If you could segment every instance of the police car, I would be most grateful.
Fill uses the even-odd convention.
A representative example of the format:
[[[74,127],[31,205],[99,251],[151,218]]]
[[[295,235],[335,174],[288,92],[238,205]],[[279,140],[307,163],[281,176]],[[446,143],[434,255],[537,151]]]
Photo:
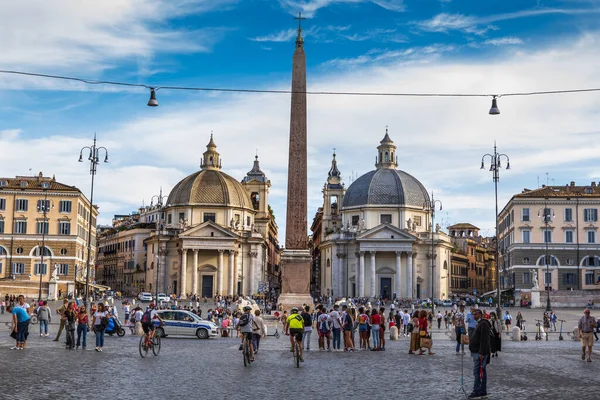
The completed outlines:
[[[218,335],[218,329],[217,325],[210,321],[204,320],[196,315],[187,310],[157,310],[156,312],[164,322],[164,326],[156,326],[156,333],[163,337],[171,335],[176,336],[195,336],[201,339],[207,339]],[[155,324],[160,325],[160,322],[156,319]]]

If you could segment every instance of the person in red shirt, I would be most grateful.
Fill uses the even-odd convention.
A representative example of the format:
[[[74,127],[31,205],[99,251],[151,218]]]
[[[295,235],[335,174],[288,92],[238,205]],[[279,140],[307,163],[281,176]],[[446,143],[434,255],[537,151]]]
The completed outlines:
[[[373,346],[372,351],[380,351],[380,340],[379,334],[381,322],[381,317],[377,311],[378,310],[372,310],[370,321],[371,325],[371,333],[373,341]]]
[[[429,326],[428,319],[428,315],[427,311],[423,310],[421,310],[419,314],[419,332],[420,338],[427,337],[429,337],[428,326]],[[419,343],[419,355],[423,355],[425,353],[424,352],[423,348],[422,348]],[[429,347],[428,352],[429,355],[433,355],[435,353],[432,353],[430,348]]]

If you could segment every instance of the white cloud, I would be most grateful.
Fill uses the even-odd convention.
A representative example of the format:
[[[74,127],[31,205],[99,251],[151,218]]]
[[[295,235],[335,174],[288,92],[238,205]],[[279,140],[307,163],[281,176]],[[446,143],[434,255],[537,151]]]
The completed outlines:
[[[351,35],[339,35],[347,40],[360,42],[365,41],[388,42],[399,43],[403,43],[408,41],[406,35],[400,33],[395,29],[391,29],[377,28],[358,33],[355,33]]]
[[[120,60],[135,61],[141,59],[149,59],[157,53],[166,52],[188,53],[209,51],[227,31],[223,28],[204,28],[191,31],[171,28],[168,23],[170,19],[186,15],[207,12],[234,4],[237,0],[158,0],[154,1],[136,0],[109,0],[86,2],[63,0],[44,1],[32,0],[0,2],[2,52],[0,52],[0,67],[21,69],[34,68],[38,71],[51,67],[54,72],[61,70],[93,72],[112,67]]]
[[[329,7],[330,5],[339,4],[349,4],[370,3],[375,4],[383,8],[391,11],[400,12],[405,11],[404,0],[278,0],[281,6],[295,16],[298,12],[302,12],[303,16],[309,18],[314,17],[318,10]]]
[[[504,37],[500,38],[490,39],[483,42],[484,45],[502,46],[507,45],[516,45],[523,44],[523,42],[520,38],[514,37]]]
[[[286,29],[288,30],[283,30],[279,32],[270,34],[264,36],[260,36],[249,39],[257,42],[289,42],[297,36],[297,29]]]

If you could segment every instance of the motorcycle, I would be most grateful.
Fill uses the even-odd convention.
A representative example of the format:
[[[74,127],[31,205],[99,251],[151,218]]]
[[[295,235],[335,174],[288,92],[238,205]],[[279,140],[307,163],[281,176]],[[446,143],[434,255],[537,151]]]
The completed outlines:
[[[121,322],[118,318],[118,317],[113,316],[109,319],[109,323],[106,328],[105,333],[111,336],[116,333],[118,337],[123,337],[126,333]]]

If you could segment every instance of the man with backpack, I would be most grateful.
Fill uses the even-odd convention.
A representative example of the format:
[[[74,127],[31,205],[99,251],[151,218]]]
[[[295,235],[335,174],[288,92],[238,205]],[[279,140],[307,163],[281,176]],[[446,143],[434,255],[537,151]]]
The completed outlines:
[[[298,356],[300,361],[303,362],[302,349],[302,339],[304,331],[304,321],[302,317],[298,314],[298,308],[294,307],[291,311],[286,321],[286,335],[290,336],[291,349],[290,350],[292,353],[294,350],[294,337],[299,346],[299,352]]]
[[[248,340],[249,344],[250,356],[250,361],[254,361],[254,350],[252,341],[252,337],[254,321],[254,317],[251,313],[252,307],[247,305],[242,308],[244,312],[239,319],[238,324],[239,329],[241,334],[241,342],[239,350],[243,350],[243,346],[244,340]]]
[[[469,338],[469,348],[473,361],[474,387],[469,399],[487,399],[487,373],[486,368],[491,352],[491,326],[489,321],[483,318],[482,312],[478,309],[473,309],[472,314],[477,324],[475,329]]]
[[[331,351],[330,342],[330,332],[331,330],[329,314],[326,311],[325,306],[322,306],[322,309],[320,313],[317,317],[317,325],[319,340],[319,351],[325,351],[325,339],[327,343],[327,351],[329,352]]]
[[[141,318],[141,322],[143,330],[146,335],[146,339],[148,347],[150,346],[150,342],[154,335],[155,329],[154,320],[157,319],[160,321],[161,325],[164,325],[164,321],[159,316],[155,309],[155,304],[152,302],[144,313]]]

